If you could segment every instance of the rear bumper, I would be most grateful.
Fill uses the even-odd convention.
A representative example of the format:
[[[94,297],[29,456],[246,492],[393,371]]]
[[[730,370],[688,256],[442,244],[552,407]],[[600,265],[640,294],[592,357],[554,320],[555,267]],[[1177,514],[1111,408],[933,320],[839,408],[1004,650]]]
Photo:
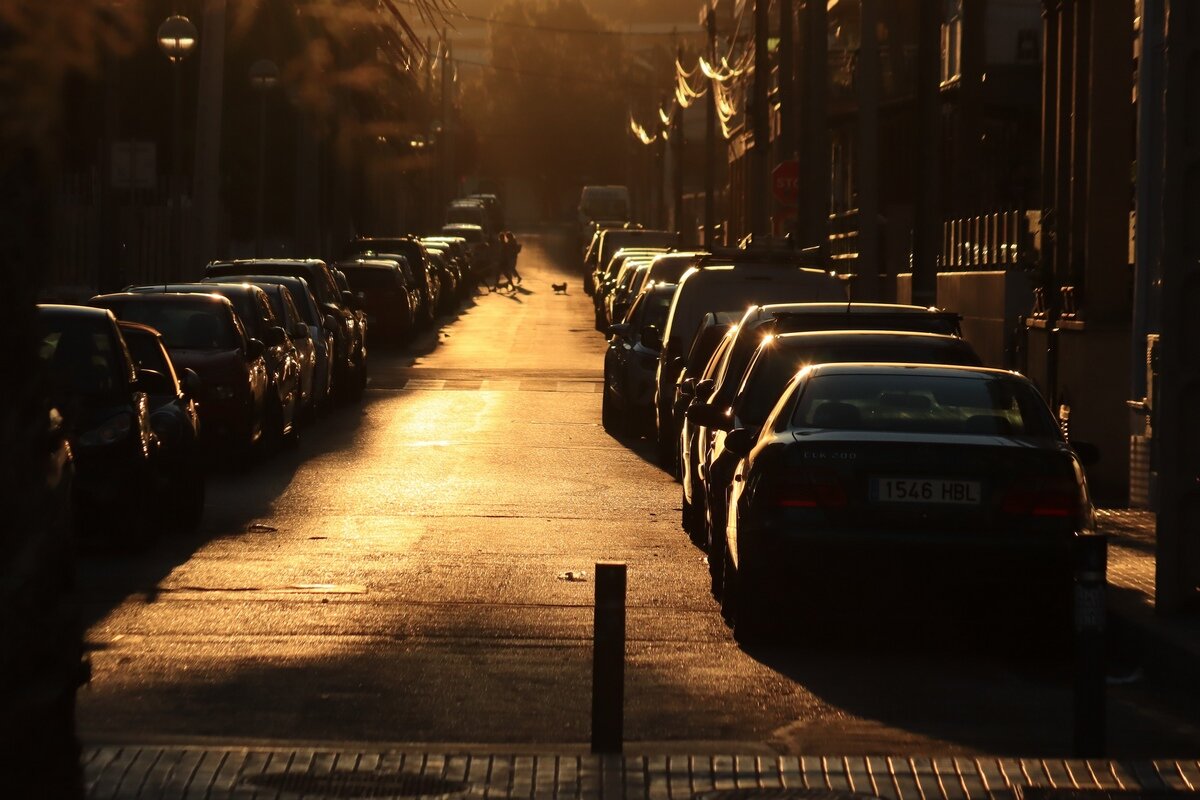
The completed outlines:
[[[786,530],[759,531],[743,540],[743,552],[760,574],[820,577],[852,574],[855,578],[882,581],[898,578],[907,581],[918,579],[950,583],[963,582],[1011,583],[1015,590],[1036,576],[1038,582],[1069,580],[1072,574],[1072,548],[1076,533],[1028,534],[1020,532],[979,533],[968,531],[935,532],[856,530]]]

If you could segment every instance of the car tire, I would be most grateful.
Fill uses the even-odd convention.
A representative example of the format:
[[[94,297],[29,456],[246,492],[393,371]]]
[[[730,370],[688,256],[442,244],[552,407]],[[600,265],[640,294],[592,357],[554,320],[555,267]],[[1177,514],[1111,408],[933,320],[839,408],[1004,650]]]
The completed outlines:
[[[727,548],[722,548],[721,559],[721,578],[720,607],[722,617],[726,624],[732,627],[735,618],[738,596],[737,573]]]
[[[711,514],[706,512],[705,517],[705,534],[708,565],[710,576],[710,586],[713,596],[719,600],[723,598],[726,550],[723,531],[718,531],[716,522],[712,519]]]
[[[606,381],[602,393],[602,425],[606,432],[615,437],[623,434],[620,411]]]
[[[702,546],[705,541],[705,532],[703,516],[698,503],[695,501],[689,502],[681,484],[681,523],[684,530],[688,535],[691,542],[695,545]]]
[[[180,502],[182,530],[187,533],[192,533],[197,529],[201,521],[206,500],[206,479],[202,471],[196,470],[184,478],[186,484],[182,489]]]

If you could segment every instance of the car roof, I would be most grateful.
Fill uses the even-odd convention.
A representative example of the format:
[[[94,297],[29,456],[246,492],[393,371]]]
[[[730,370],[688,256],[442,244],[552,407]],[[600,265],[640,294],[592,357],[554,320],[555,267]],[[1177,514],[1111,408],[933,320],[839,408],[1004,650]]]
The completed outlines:
[[[99,302],[115,300],[136,300],[140,302],[181,302],[182,300],[208,302],[226,305],[231,305],[229,299],[213,292],[120,292],[94,296],[89,302]]]
[[[118,320],[118,324],[123,332],[127,330],[147,335],[151,335],[157,338],[161,338],[161,333],[156,329],[146,324],[135,322],[122,320]]]
[[[189,294],[197,293],[202,294],[215,294],[211,287],[220,287],[224,290],[231,290],[235,292],[253,294],[266,291],[261,287],[248,283],[218,281],[206,283],[196,282],[165,284],[146,284],[130,287],[132,294],[155,294],[166,293]],[[139,289],[147,291],[135,291]],[[157,289],[161,286],[161,291]]]
[[[209,262],[208,267],[216,266],[223,267],[238,265],[265,265],[288,266],[306,266],[316,264],[324,264],[324,260],[313,258],[249,258],[245,259],[217,260]]]
[[[297,283],[307,289],[308,285],[307,279],[298,275],[231,275],[207,277],[200,282],[207,285],[216,284],[236,284],[240,283],[261,284],[268,284],[285,286]]]
[[[450,229],[461,230],[471,229],[482,230],[482,226],[470,223],[449,223],[442,226],[442,230]]]
[[[393,271],[399,269],[399,262],[393,259],[375,258],[373,259],[357,259],[348,261],[338,262],[337,267],[340,269],[365,269]],[[399,254],[394,254],[400,257]]]
[[[110,318],[111,312],[106,309],[87,306],[64,304],[38,304],[37,309],[39,316],[44,315],[50,317],[85,317],[96,318],[97,320]]]
[[[809,368],[809,376],[890,374],[897,375],[902,374],[934,377],[987,378],[1009,379],[1027,383],[1028,379],[1016,372],[994,368],[882,362],[846,362],[815,365]]]
[[[848,329],[844,330],[831,330],[792,332],[781,333],[768,338],[776,340],[783,344],[801,344],[818,342],[822,340],[869,339],[900,341],[948,342],[956,346],[970,347],[964,340],[954,335],[916,331],[901,331],[860,329]]]
[[[825,313],[846,313],[851,314],[862,313],[915,314],[943,314],[950,313],[939,308],[900,304],[851,302],[813,302],[809,303],[790,303],[766,304],[759,307],[766,313],[812,314]]]

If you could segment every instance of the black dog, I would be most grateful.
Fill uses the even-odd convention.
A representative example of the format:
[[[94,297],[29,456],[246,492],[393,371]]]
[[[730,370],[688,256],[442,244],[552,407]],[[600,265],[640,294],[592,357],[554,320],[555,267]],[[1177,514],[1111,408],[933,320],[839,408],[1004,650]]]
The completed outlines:
[[[564,282],[560,284],[551,284],[553,290],[555,294],[567,294],[567,282]]]

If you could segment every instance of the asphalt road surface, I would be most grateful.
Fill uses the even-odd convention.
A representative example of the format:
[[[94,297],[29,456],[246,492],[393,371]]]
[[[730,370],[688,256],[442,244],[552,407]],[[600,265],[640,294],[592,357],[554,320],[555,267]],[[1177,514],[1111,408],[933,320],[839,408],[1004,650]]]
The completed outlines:
[[[975,753],[1070,754],[1070,664],[1023,637],[1027,620],[1005,625],[1003,612],[894,612],[882,597],[874,613],[847,615],[828,609],[834,636],[797,631],[793,645],[746,652],[733,641],[708,590],[704,558],[678,527],[679,487],[652,463],[648,442],[617,442],[600,428],[602,337],[594,332],[575,257],[553,236],[528,236],[522,258],[523,286],[513,293],[483,294],[404,352],[371,352],[371,383],[363,406],[341,409],[304,434],[300,445],[250,469],[229,468],[212,477],[205,523],[193,537],[172,537],[141,556],[89,556],[83,568],[94,676],[80,694],[80,729],[88,741],[315,741],[574,746],[588,741],[594,563],[617,559],[629,563],[626,735],[630,750],[704,751],[926,754]],[[1135,680],[1110,689],[1111,755],[1194,755],[1200,734],[1179,702]],[[570,284],[565,297],[549,287],[564,279]]]

